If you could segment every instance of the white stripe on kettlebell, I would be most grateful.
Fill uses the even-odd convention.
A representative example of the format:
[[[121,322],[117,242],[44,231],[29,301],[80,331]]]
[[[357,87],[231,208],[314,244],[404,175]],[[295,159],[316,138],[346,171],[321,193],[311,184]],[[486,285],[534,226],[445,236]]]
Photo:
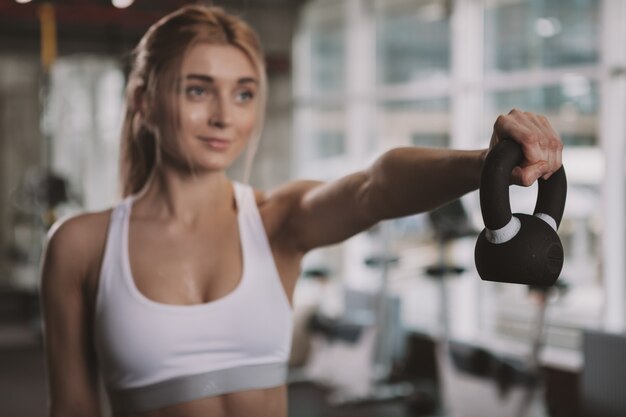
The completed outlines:
[[[557,230],[557,226],[556,221],[553,217],[545,213],[536,213],[535,216],[546,222],[555,232]]]
[[[509,241],[515,237],[519,231],[521,227],[521,223],[519,219],[514,216],[513,215],[508,224],[501,228],[495,230],[485,229],[485,236],[487,240],[491,243],[496,244],[500,244],[505,243]]]

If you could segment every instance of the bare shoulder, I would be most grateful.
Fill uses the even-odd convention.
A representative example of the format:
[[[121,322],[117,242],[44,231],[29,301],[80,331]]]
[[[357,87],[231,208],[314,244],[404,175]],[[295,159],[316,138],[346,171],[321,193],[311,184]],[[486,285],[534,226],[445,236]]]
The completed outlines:
[[[272,239],[282,235],[287,223],[289,216],[301,201],[303,197],[308,191],[324,183],[319,181],[307,180],[297,180],[286,183],[268,191],[255,190],[256,202],[260,212],[269,238]]]
[[[67,270],[71,274],[55,274],[55,276],[71,276],[85,278],[90,271],[94,268],[104,247],[108,225],[112,209],[109,209],[97,212],[88,212],[66,217],[59,220],[51,227],[48,233],[44,261],[47,266],[53,269]]]
[[[93,246],[89,244],[98,236],[105,235],[111,214],[112,208],[97,212],[87,212],[62,218],[57,221],[50,229],[48,233],[48,243],[50,244],[67,246],[77,250],[85,246]]]

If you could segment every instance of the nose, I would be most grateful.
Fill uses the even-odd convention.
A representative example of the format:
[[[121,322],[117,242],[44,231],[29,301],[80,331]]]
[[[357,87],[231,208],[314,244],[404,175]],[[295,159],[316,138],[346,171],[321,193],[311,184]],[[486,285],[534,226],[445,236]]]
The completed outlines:
[[[225,127],[225,123],[219,118],[217,118],[211,117],[209,120],[209,125],[213,127],[220,128],[220,129]]]
[[[218,128],[223,128],[227,127],[230,123],[230,110],[228,106],[227,100],[218,96],[214,98],[214,99],[212,104],[208,122],[210,126]]]

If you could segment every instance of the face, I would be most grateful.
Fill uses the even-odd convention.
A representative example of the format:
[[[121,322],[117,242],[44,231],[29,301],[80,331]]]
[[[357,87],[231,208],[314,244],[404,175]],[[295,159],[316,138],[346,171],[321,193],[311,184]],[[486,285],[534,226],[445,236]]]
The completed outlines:
[[[200,43],[191,48],[182,63],[180,86],[178,91],[180,122],[179,136],[176,143],[177,152],[185,165],[191,163],[196,170],[217,171],[227,169],[240,154],[248,142],[255,125],[259,106],[258,101],[259,80],[256,71],[247,56],[239,49],[233,46]]]

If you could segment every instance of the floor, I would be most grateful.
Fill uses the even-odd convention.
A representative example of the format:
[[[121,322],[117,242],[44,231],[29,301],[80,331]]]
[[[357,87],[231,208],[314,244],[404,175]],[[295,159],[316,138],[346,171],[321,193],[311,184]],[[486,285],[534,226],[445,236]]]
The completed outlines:
[[[46,393],[43,352],[41,347],[33,346],[5,348],[0,351],[0,415],[10,417],[30,417],[45,416],[47,394]]]

